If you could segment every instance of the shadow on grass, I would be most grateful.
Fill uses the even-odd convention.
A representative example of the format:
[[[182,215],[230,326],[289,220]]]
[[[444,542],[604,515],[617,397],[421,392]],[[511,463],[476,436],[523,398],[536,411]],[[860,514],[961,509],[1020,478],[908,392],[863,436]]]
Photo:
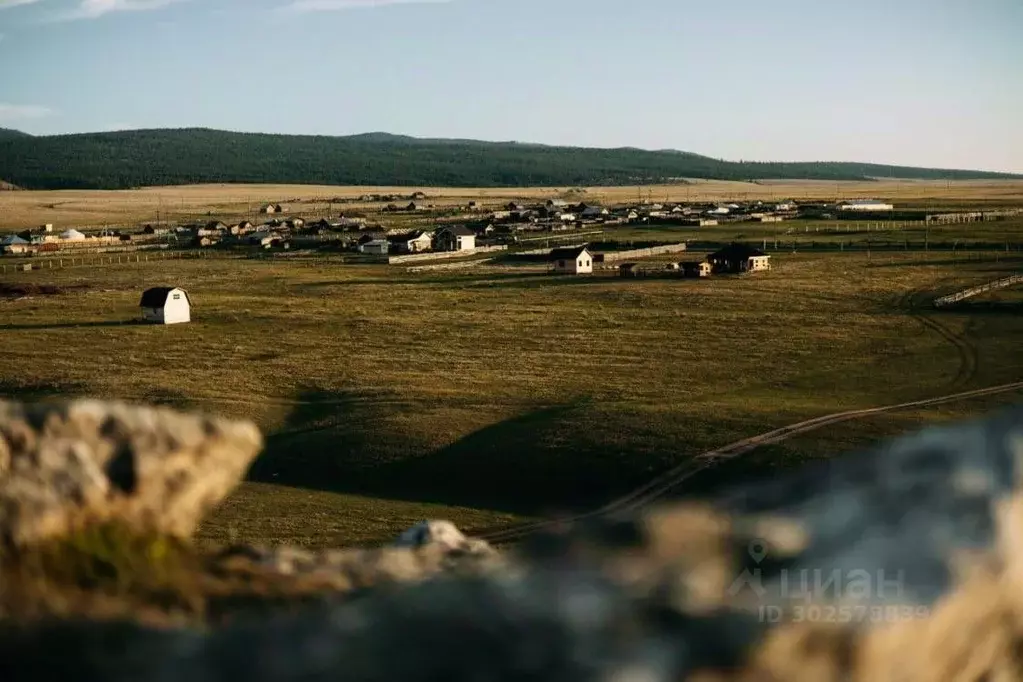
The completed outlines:
[[[998,315],[1023,315],[1023,301],[989,301],[973,302],[966,301],[940,308],[935,308],[929,312],[937,314]]]
[[[295,288],[302,289],[316,289],[335,286],[343,287],[358,286],[405,286],[459,284],[466,285],[478,284],[493,281],[506,281],[530,278],[545,277],[543,273],[532,272],[528,273],[518,273],[496,272],[492,273],[468,272],[461,275],[430,276],[410,275],[402,277],[363,279],[348,281],[342,280],[336,281],[330,280],[300,284]]]
[[[645,482],[649,474],[640,458],[630,457],[618,447],[600,446],[575,438],[585,420],[585,401],[538,408],[480,429],[437,451],[424,453],[422,447],[407,436],[381,427],[382,409],[394,414],[395,404],[358,395],[306,391],[284,427],[268,437],[266,447],[249,472],[249,480],[314,490],[399,500],[486,509],[521,514],[543,514],[586,509]]]
[[[4,325],[0,326],[0,331],[35,330],[69,329],[84,328],[101,328],[135,326],[147,326],[150,324],[137,320],[126,320],[122,321],[80,322],[51,323],[41,324],[20,324]]]
[[[0,399],[16,401],[28,403],[84,397],[88,393],[83,385],[75,383],[53,383],[0,381]]]

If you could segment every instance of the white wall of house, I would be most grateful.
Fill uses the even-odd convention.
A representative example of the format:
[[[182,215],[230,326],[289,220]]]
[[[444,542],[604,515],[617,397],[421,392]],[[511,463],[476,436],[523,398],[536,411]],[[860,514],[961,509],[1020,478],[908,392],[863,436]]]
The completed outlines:
[[[175,289],[168,294],[164,307],[160,308],[142,308],[143,318],[147,321],[159,324],[169,325],[190,322],[190,306],[187,295],[181,289]]]
[[[575,259],[562,259],[555,261],[555,272],[566,274],[592,274],[593,270],[592,256],[588,251],[584,251]]]

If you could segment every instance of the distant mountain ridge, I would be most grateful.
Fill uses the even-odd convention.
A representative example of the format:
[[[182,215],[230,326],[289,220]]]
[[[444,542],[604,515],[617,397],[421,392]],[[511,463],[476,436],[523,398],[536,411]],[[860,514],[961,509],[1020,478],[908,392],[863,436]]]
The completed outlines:
[[[890,177],[949,180],[1023,178],[1019,175],[978,171],[936,169],[839,162],[782,163],[732,162],[675,150],[650,151],[632,148],[605,149],[550,146],[530,143],[421,138],[378,132],[343,137],[241,133],[196,128],[141,130],[36,137],[0,128],[0,178],[27,189],[119,189],[144,186],[207,183],[241,183],[489,187],[631,185],[676,181],[680,178],[732,180],[795,179],[841,181]]]

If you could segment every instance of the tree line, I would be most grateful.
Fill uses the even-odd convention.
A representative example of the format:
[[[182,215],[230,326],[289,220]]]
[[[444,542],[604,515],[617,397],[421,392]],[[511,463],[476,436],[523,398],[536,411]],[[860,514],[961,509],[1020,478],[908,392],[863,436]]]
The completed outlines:
[[[201,129],[131,131],[39,137],[14,134],[0,134],[0,178],[26,189],[122,189],[145,186],[227,182],[240,183],[494,187],[622,185],[654,184],[687,178],[747,181],[765,179],[860,180],[875,177],[958,180],[1011,177],[1003,174],[899,167],[850,163],[781,163],[731,162],[684,152],[578,148],[459,140],[427,140],[381,134],[341,137],[250,134]]]

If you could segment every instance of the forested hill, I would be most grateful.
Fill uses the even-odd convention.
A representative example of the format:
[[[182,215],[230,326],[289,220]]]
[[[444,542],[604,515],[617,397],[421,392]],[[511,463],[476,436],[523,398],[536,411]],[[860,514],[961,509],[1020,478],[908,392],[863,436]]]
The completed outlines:
[[[733,163],[685,152],[555,147],[532,144],[420,139],[377,133],[345,137],[299,136],[236,133],[203,129],[131,131],[55,136],[31,136],[0,130],[0,177],[26,189],[113,188],[202,183],[268,183],[482,187],[618,185],[669,182],[683,177],[733,180],[792,179],[851,180],[872,177],[892,177],[930,179],[977,179],[1014,177],[1002,174],[845,163]]]

